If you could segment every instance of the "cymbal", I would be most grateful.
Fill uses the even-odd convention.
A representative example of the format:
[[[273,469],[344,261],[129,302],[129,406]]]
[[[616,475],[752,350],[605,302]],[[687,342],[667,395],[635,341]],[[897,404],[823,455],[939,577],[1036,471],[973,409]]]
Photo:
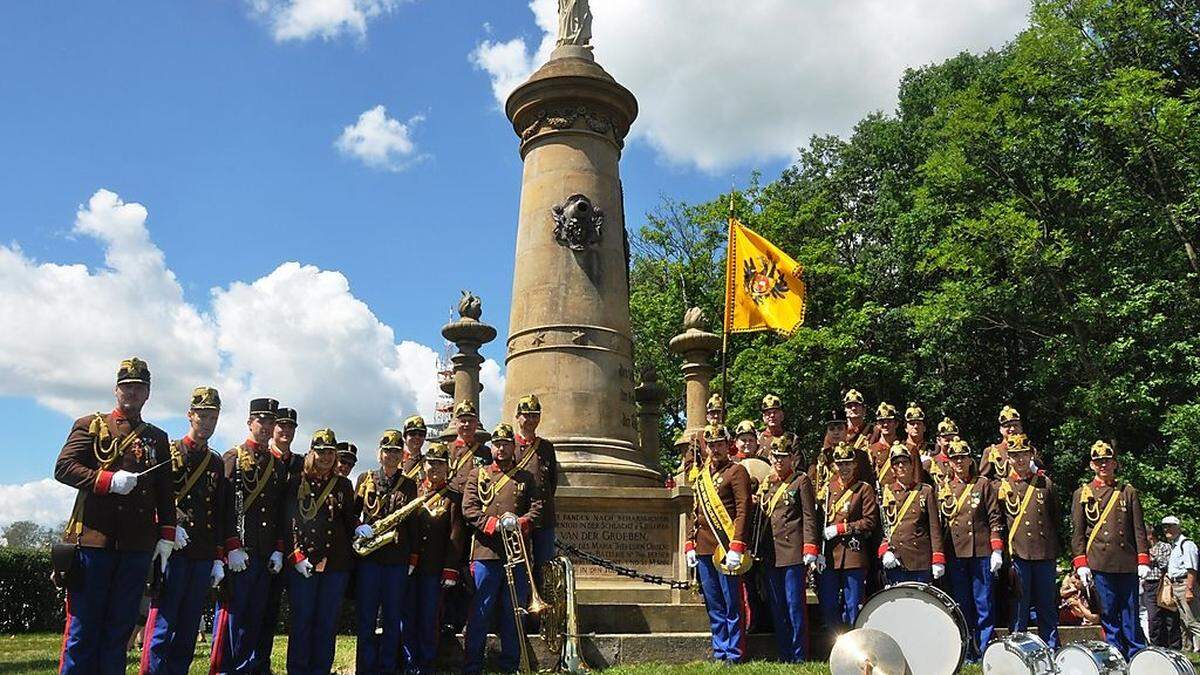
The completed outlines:
[[[833,647],[829,660],[830,671],[832,675],[913,675],[900,647],[893,638],[879,630],[859,627],[840,636]]]

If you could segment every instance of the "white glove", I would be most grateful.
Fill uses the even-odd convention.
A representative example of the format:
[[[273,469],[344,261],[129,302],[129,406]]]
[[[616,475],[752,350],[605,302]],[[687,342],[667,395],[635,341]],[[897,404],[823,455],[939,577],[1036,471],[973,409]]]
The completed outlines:
[[[824,537],[826,540],[830,540],[838,536],[838,527],[835,525],[830,525],[824,528]]]
[[[175,531],[174,547],[176,550],[181,549],[187,546],[189,542],[189,536],[184,528],[184,527],[177,525]]]
[[[231,571],[236,572],[242,572],[247,568],[249,557],[243,548],[239,548],[228,552],[227,556],[228,566]]]
[[[1140,580],[1145,579],[1150,572],[1150,567],[1147,565],[1139,564],[1137,567],[1137,573]]]
[[[726,553],[724,560],[725,567],[732,569],[737,569],[742,561],[742,554],[735,551],[730,551]]]
[[[991,552],[990,561],[990,570],[993,575],[997,574],[1000,570],[1003,564],[1003,558],[1001,550],[995,550]]]
[[[210,576],[211,587],[216,588],[224,578],[225,574],[225,567],[221,560],[214,560]]]
[[[161,559],[161,569],[165,574],[167,567],[169,558],[175,548],[175,542],[172,540],[160,539],[157,543],[152,559]]]
[[[813,554],[805,554],[803,557],[802,562],[805,566],[814,564],[818,556]]]
[[[900,566],[900,562],[892,551],[888,549],[882,557],[882,564],[887,569],[894,569]]]
[[[312,575],[314,567],[310,561],[306,558],[294,564],[294,567],[303,577],[308,578]]]
[[[415,572],[416,566],[411,564],[409,565],[408,566],[408,570],[407,574],[410,576]]]
[[[931,567],[931,571],[933,579],[938,579],[942,578],[945,574],[945,565],[940,563],[933,563]]]
[[[367,524],[361,524],[354,531],[355,538],[371,538],[374,534],[373,528]]]
[[[1085,585],[1091,585],[1092,581],[1092,572],[1088,566],[1082,566],[1076,569],[1076,574],[1083,583]]]
[[[268,563],[268,571],[272,574],[277,574],[282,570],[283,562],[283,553],[279,551],[275,551],[270,555]]]
[[[455,587],[458,582],[454,579],[443,579],[441,583],[442,588],[447,589]]]
[[[698,560],[697,555],[694,549],[692,550],[688,550],[685,555],[688,568],[695,568],[698,564]]]
[[[121,495],[127,495],[135,488],[138,481],[138,474],[123,470],[119,470],[113,474],[109,487],[109,492]]]
[[[824,555],[818,555],[816,562],[816,570],[818,574],[824,573],[826,566],[826,560]]]

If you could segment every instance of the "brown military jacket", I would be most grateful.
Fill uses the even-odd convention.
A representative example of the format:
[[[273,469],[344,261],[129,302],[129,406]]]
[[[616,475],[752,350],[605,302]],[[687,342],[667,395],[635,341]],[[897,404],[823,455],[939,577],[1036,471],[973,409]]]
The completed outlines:
[[[1007,440],[1002,440],[985,448],[980,466],[980,475],[996,480],[1002,479],[1012,473],[1009,459],[1007,453]],[[1038,470],[1044,470],[1044,464],[1039,452],[1035,451],[1033,461]]]
[[[206,447],[199,447],[189,436],[171,443],[172,466],[171,470],[176,502],[177,524],[185,528],[190,543],[180,552],[190,560],[213,560],[222,557],[227,546],[237,543],[229,483],[224,474],[224,465],[220,456]]]
[[[704,469],[712,472],[718,496],[733,522],[733,535],[729,549],[744,554],[750,533],[750,513],[752,504],[751,481],[749,474],[741,464],[728,460],[719,468],[713,468],[710,463]],[[719,524],[715,523],[710,526],[698,499],[693,499],[693,520],[692,527],[685,550],[695,549],[697,555],[713,555],[716,549],[717,539],[712,528],[720,528]]]
[[[551,442],[543,438],[536,437],[531,440],[522,439],[518,434],[516,456],[518,461],[526,457],[531,448],[535,448],[535,456],[528,467],[539,481],[541,486],[540,490],[543,497],[542,527],[554,527],[556,523],[555,497],[558,485],[558,466],[555,448]]]
[[[836,525],[839,535],[825,543],[825,550],[830,568],[839,570],[867,568],[870,564],[871,553],[868,542],[874,537],[879,524],[878,505],[875,489],[866,481],[857,480],[847,488],[843,488],[839,477],[835,476],[830,483],[826,497],[823,503],[824,525]]]
[[[767,526],[760,535],[765,542],[774,542],[766,552],[761,541],[755,549],[773,557],[775,567],[784,567],[801,564],[805,554],[818,555],[821,538],[820,524],[816,517],[814,491],[807,474],[795,471],[786,482],[781,481],[773,472],[759,493],[760,506],[763,510],[763,521]]]
[[[380,520],[403,507],[416,497],[417,484],[407,477],[400,467],[392,477],[387,477],[381,468],[362,473],[358,476],[355,487],[355,509],[361,521],[374,527]],[[410,517],[396,528],[396,539],[365,558],[376,564],[390,565],[408,564],[416,536],[414,517]]]
[[[328,477],[313,478],[302,475],[292,478],[287,487],[286,500],[287,544],[292,553],[288,561],[293,564],[307,558],[314,566],[315,571],[350,571],[354,566],[356,557],[351,548],[353,533],[360,523],[355,505],[355,493],[348,478],[333,473]],[[322,502],[316,502],[327,489],[330,489]],[[307,495],[302,494],[302,488],[307,488]]]
[[[871,445],[869,437],[869,425],[864,423],[863,427],[856,432],[847,427],[846,442],[850,443],[854,448],[866,451]]]
[[[1072,543],[1073,563],[1076,568],[1086,566],[1094,571],[1110,573],[1135,573],[1138,564],[1149,565],[1149,550],[1142,511],[1136,489],[1119,481],[1110,486],[1094,479],[1075,491],[1072,500]],[[1114,490],[1118,491],[1117,502],[1103,522],[1097,524]],[[1091,547],[1087,548],[1088,538],[1097,525],[1101,528]]]
[[[890,466],[889,456],[891,446],[887,441],[879,440],[868,447],[867,451],[872,469],[868,474],[858,474],[865,480],[869,480],[864,476],[870,476],[870,481],[876,485],[887,485],[894,482],[894,476]]]
[[[1010,556],[1030,561],[1053,560],[1058,558],[1060,548],[1058,532],[1060,519],[1060,510],[1056,489],[1048,476],[1040,472],[1031,476],[1029,481],[1021,479],[1014,473],[1006,479],[997,482],[997,497],[1005,520],[1006,540]],[[1029,497],[1028,505],[1022,513],[1021,507],[1030,489],[1035,490]],[[1021,517],[1019,524],[1015,521],[1020,513]]]
[[[505,551],[500,531],[499,519],[507,512],[518,516],[526,542],[527,554],[532,555],[528,538],[533,529],[541,526],[543,503],[539,482],[529,468],[514,464],[506,474],[495,461],[489,466],[475,469],[465,482],[465,490],[462,503],[462,512],[465,522],[473,528],[468,560],[505,560]]]
[[[954,555],[958,558],[982,557],[990,555],[991,551],[1004,548],[1001,536],[1003,523],[996,497],[996,489],[992,481],[975,475],[970,482],[964,482],[957,478],[951,478],[939,490],[939,507],[945,527],[949,532]]]
[[[253,441],[248,440],[223,454],[225,474],[230,483],[230,497],[233,507],[234,530],[230,536],[238,540],[227,543],[226,550],[237,548],[239,543],[250,555],[265,557],[276,551],[286,552],[284,501],[289,478],[286,465],[265,447],[255,450]],[[248,464],[239,467],[240,455],[245,455]],[[239,515],[239,509],[244,510],[244,515]],[[258,496],[253,496],[257,488]]]
[[[938,453],[935,450],[929,461],[929,466],[924,470],[931,480],[929,482],[936,488],[940,488],[940,486],[950,479],[953,474],[952,468],[949,462],[949,458],[944,454]]]
[[[424,575],[440,575],[444,578],[458,579],[458,571],[462,564],[462,554],[466,533],[459,504],[449,494],[448,487],[437,491],[425,480],[419,487],[418,494],[425,499],[425,506],[414,515],[415,531],[415,551],[418,557],[417,572]]]
[[[928,442],[916,443],[906,438],[904,443],[910,454],[913,460],[914,466],[919,470],[918,480],[921,482],[934,485],[935,481],[925,465],[922,457],[929,448]],[[889,485],[895,477],[889,477]]]
[[[468,477],[476,476],[478,468],[487,466],[492,463],[490,446],[480,443],[466,444],[459,439],[455,439],[451,445],[449,483],[449,490],[454,498],[461,503]]]
[[[148,423],[135,438],[130,435],[143,421],[128,419],[118,411],[107,414],[88,415],[75,421],[56,462],[55,479],[78,490],[72,524],[64,540],[91,548],[104,548],[128,551],[148,551],[154,549],[159,539],[175,540],[176,513],[170,467],[164,467],[140,479],[128,496],[111,493],[109,489],[114,473],[119,470],[141,472],[171,458],[167,433]],[[111,435],[112,445],[107,448],[98,448],[98,438],[89,431],[98,417]]]
[[[883,539],[877,553],[881,558],[889,549],[897,557],[903,569],[911,571],[928,570],[933,563],[946,564],[943,536],[935,490],[929,485],[921,482],[909,487],[898,481],[894,481],[883,490],[881,508],[884,525]],[[909,498],[915,492],[915,497],[901,517],[900,512]]]
[[[815,502],[819,511],[828,491],[829,482],[837,475],[831,456],[832,450],[827,448],[816,455],[813,462],[808,468],[806,472],[813,487]]]

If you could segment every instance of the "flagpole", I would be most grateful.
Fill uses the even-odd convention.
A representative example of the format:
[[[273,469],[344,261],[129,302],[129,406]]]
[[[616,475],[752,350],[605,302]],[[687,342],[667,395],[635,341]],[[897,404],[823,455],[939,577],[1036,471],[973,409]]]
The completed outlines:
[[[728,346],[730,310],[729,304],[730,300],[728,289],[725,291],[725,310],[722,323],[721,377],[722,383],[722,404],[728,409],[728,377],[727,373],[728,363]],[[731,244],[734,213],[734,189],[731,188],[729,207],[727,231],[727,248],[726,275],[728,284],[730,257],[732,255]]]

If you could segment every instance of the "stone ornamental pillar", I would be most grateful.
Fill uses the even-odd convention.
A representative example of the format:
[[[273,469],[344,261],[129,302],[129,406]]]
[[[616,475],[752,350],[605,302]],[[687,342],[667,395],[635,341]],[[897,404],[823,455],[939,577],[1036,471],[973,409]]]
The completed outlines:
[[[495,339],[497,332],[495,328],[479,320],[482,313],[481,302],[478,297],[464,291],[458,309],[460,318],[443,326],[441,330],[443,337],[454,344],[458,350],[451,358],[453,369],[453,390],[445,392],[453,394],[455,405],[464,400],[470,400],[478,410],[480,393],[482,386],[480,382],[480,367],[484,358],[478,353],[481,346]],[[453,427],[453,419],[448,428]]]
[[[668,392],[658,383],[658,375],[652,367],[647,367],[642,374],[642,382],[634,390],[634,395],[638,405],[638,425],[640,445],[647,464],[652,467],[660,466],[660,448],[659,427],[662,411],[662,404]]]
[[[523,170],[506,363],[505,413],[512,411],[519,397],[535,393],[543,403],[543,419],[538,431],[556,445],[562,484],[577,486],[660,486],[662,477],[638,447],[628,285],[628,252],[619,164],[624,139],[638,111],[635,97],[596,63],[588,45],[559,45],[549,61],[511,94],[504,108],[519,139]]]
[[[711,380],[717,369],[710,363],[720,348],[722,340],[720,336],[707,331],[706,319],[701,308],[692,308],[684,314],[684,332],[672,338],[669,343],[670,352],[682,355],[684,359],[682,370],[685,379],[687,425],[684,433],[685,437],[702,433],[706,423],[706,405],[710,394]]]

